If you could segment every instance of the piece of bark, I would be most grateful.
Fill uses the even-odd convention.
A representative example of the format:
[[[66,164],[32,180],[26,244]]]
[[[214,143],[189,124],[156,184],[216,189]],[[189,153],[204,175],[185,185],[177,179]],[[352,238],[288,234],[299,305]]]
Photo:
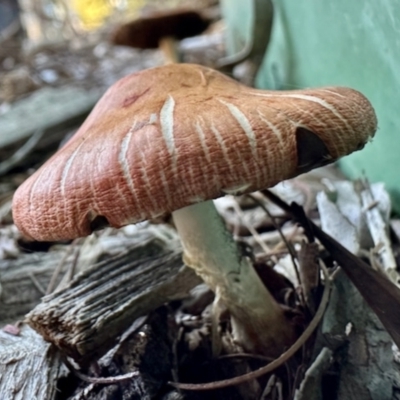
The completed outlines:
[[[373,399],[388,400],[392,398],[393,387],[396,381],[399,382],[399,371],[393,359],[392,342],[391,338],[376,316],[368,306],[358,291],[341,270],[335,279],[329,306],[325,314],[322,325],[322,333],[325,339],[325,345],[327,344],[333,349],[339,346],[334,356],[338,363],[337,400],[343,400],[352,399],[356,400]]]
[[[89,268],[78,276],[64,289],[43,298],[41,303],[27,315],[28,323],[47,340],[53,343],[81,364],[99,357],[114,345],[118,336],[131,325],[135,319],[157,308],[166,302],[183,298],[200,280],[191,269],[183,267],[180,249],[162,251],[159,246],[155,246],[152,251],[147,249],[145,258],[129,252]]]
[[[393,360],[392,347],[393,343],[391,338],[379,320],[358,291],[344,273],[340,271],[333,282],[334,286],[331,295],[330,302],[324,316],[321,332],[325,339],[325,345],[336,351],[334,357],[340,360],[340,366],[337,397],[339,400],[352,399],[356,400],[373,399],[389,400],[392,396],[393,386],[393,376],[399,375]],[[332,229],[331,221],[336,221],[333,228],[348,220],[333,206],[328,213],[321,213],[321,224],[324,231],[331,235],[347,249],[354,251],[359,246],[354,246],[354,238],[343,231]],[[319,209],[328,210],[327,203],[331,201],[322,195],[317,197]],[[339,350],[335,348],[341,346]]]
[[[35,332],[28,326],[24,326],[18,335],[13,335],[0,330],[0,396],[2,400],[25,400],[29,399],[54,400],[57,392],[57,381],[61,376],[66,375],[66,371],[62,364],[59,353],[56,348],[45,342],[40,335]]]

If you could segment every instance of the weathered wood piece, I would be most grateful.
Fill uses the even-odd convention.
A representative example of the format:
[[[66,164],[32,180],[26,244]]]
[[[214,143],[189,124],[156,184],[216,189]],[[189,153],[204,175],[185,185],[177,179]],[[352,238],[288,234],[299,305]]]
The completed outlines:
[[[15,336],[0,330],[0,396],[2,400],[26,400],[30,399],[45,400],[54,400],[56,393],[56,385],[58,378],[66,374],[66,369],[62,365],[60,354],[55,347],[45,342],[42,337],[35,332],[28,326],[24,326],[19,335]]]
[[[191,269],[183,267],[180,248],[168,250],[157,240],[152,240],[141,247],[142,255],[138,247],[114,258],[93,266],[81,273],[65,288],[43,298],[41,303],[27,315],[28,323],[48,341],[53,343],[80,363],[98,358],[114,345],[117,337],[132,324],[135,319],[151,311],[169,301],[183,298],[200,280]]]
[[[99,98],[102,92],[94,90],[89,91],[84,89],[70,86],[64,87],[52,88],[46,87],[37,91],[30,96],[11,105],[10,109],[0,116],[0,150],[15,143],[17,143],[27,139],[39,130],[45,132],[45,138],[48,142],[52,137],[63,138],[60,134],[67,129],[79,125],[85,118]]]
[[[46,291],[56,269],[59,269],[59,273],[55,278],[53,288],[68,281],[69,271],[74,263],[75,251],[68,245],[63,246],[55,246],[50,252],[21,253],[16,259],[0,259],[0,326],[21,319],[38,304]],[[136,247],[155,239],[159,235],[165,235],[162,229],[150,225],[144,229],[140,229],[127,236],[121,230],[117,237],[114,232],[87,238],[83,244],[79,246],[79,256],[75,268],[77,273],[101,260],[105,260],[125,252],[130,248]]]

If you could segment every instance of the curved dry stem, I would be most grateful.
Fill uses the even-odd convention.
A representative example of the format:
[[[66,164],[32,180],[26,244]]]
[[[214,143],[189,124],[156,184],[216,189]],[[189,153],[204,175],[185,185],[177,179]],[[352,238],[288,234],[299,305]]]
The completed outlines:
[[[323,295],[318,309],[314,317],[306,329],[293,345],[279,357],[267,365],[249,373],[234,378],[203,384],[193,384],[169,382],[170,385],[182,390],[194,390],[198,391],[220,389],[230,386],[237,385],[259,377],[273,371],[291,358],[304,344],[309,338],[313,332],[317,327],[323,316],[328,303],[331,289],[331,278],[327,269],[322,263],[320,265],[325,278],[325,285]]]

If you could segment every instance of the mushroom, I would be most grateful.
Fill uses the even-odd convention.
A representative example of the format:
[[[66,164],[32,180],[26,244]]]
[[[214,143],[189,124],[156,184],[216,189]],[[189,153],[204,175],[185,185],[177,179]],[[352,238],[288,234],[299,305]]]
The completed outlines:
[[[207,18],[200,13],[194,10],[177,9],[177,10],[160,11],[119,26],[113,33],[111,38],[111,42],[117,45],[123,45],[143,49],[155,49],[159,47],[163,53],[167,63],[174,63],[178,59],[176,45],[176,40],[181,40],[188,37],[199,35],[209,26],[211,19]]]
[[[185,263],[195,269],[230,311],[235,338],[248,350],[265,352],[267,348],[279,354],[294,339],[294,333],[281,308],[263,285],[247,257],[242,255],[217,212],[212,200],[226,194],[243,194],[266,188],[318,166],[324,165],[361,148],[374,135],[377,123],[373,108],[365,97],[355,90],[340,87],[287,91],[263,91],[244,86],[216,71],[199,65],[173,64],[130,74],[113,85],[97,104],[82,126],[66,145],[53,156],[17,189],[13,201],[14,223],[27,238],[49,241],[82,237],[106,225],[118,227],[152,218],[171,212],[183,246]]]

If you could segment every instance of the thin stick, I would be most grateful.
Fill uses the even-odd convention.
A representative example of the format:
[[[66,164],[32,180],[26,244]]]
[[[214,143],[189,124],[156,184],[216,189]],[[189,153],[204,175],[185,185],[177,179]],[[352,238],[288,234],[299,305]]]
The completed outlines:
[[[271,220],[276,229],[279,233],[283,241],[286,245],[290,255],[296,275],[299,284],[301,284],[301,279],[296,262],[296,255],[292,245],[288,241],[282,231],[280,226],[279,225],[276,221],[275,217],[271,214],[267,207],[258,199],[254,196],[250,194],[246,195],[249,197],[259,205],[267,214]],[[305,304],[304,298],[303,300],[303,304]]]
[[[28,273],[28,275],[32,282],[39,292],[43,295],[47,294],[46,293],[45,289],[43,287],[34,275],[33,273]]]
[[[48,285],[45,293],[46,295],[51,293],[55,290],[57,280],[61,272],[68,257],[71,253],[73,248],[71,244],[65,252],[62,258],[55,269]]]
[[[237,202],[238,201],[233,201],[233,206],[240,219],[241,219],[246,228],[247,228],[254,238],[254,239],[260,246],[263,249],[265,253],[269,255],[271,253],[271,249],[265,244],[255,228],[245,221],[244,215],[243,211]]]

